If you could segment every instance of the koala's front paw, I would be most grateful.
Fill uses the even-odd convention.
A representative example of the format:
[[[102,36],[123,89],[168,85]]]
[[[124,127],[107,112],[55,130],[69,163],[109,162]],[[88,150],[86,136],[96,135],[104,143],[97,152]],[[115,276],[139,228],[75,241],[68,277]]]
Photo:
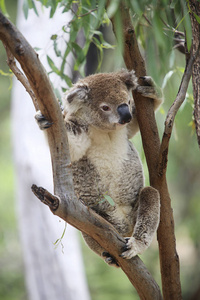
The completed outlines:
[[[37,111],[35,117],[35,118],[40,129],[43,130],[47,129],[52,126],[53,123],[48,121],[40,111]]]
[[[138,254],[140,254],[144,252],[148,246],[133,237],[128,237],[130,238],[125,238],[126,242],[126,244],[123,248],[123,252],[120,256],[127,259],[130,259]]]
[[[158,88],[153,80],[150,76],[142,76],[144,77],[140,77],[140,80],[143,82],[139,85],[138,85],[136,90],[144,96],[149,98],[157,100],[159,105],[162,101],[162,93],[160,88]]]
[[[105,262],[111,266],[113,266],[119,268],[119,265],[113,257],[107,252],[103,252],[102,254],[102,258],[103,257]]]

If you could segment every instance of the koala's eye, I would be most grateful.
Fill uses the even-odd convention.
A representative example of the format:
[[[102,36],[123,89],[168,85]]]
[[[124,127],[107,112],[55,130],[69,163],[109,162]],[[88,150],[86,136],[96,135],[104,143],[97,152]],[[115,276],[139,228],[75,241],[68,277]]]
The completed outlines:
[[[130,103],[130,99],[128,103],[130,106],[131,101]]]
[[[110,111],[110,107],[106,105],[104,105],[100,108],[104,111]]]

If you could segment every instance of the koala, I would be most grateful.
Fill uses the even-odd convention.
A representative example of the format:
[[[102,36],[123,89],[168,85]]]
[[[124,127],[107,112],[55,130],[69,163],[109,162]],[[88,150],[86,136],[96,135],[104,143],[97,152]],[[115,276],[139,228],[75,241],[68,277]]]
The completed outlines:
[[[139,129],[134,101],[132,97],[132,89],[154,100],[154,106],[156,110],[162,101],[157,94],[151,77],[143,77],[144,86],[140,86],[134,71],[121,70],[117,72],[95,74],[80,80],[64,94],[64,108],[63,113],[68,137],[73,175],[74,187],[77,198],[85,205],[110,222],[125,239],[126,245],[122,250],[121,257],[128,259],[142,253],[149,247],[159,224],[160,208],[159,192],[151,187],[144,187],[144,178],[142,166],[139,156],[130,139],[134,136]],[[117,261],[91,237],[86,234],[82,233],[85,240],[89,247],[100,256],[104,258],[105,262],[111,265],[118,266]],[[42,130],[52,125],[39,113],[35,116]],[[109,196],[112,201],[107,201],[105,196]]]

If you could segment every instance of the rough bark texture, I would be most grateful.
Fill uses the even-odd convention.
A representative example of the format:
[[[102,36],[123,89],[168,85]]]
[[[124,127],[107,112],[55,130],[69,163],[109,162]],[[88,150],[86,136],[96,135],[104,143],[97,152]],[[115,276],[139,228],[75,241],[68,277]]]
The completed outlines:
[[[159,158],[160,144],[157,127],[153,110],[153,102],[133,92],[137,112],[137,116],[142,138],[143,146],[149,171],[150,184],[159,191],[161,199],[161,210],[160,223],[158,231],[158,238],[161,270],[163,295],[164,299],[177,300],[182,298],[181,293],[180,274],[179,259],[176,250],[176,246],[174,230],[174,223],[173,214],[171,206],[171,201],[168,190],[165,173],[159,174],[159,164],[158,166]],[[123,28],[125,44],[124,57],[127,69],[134,69],[138,77],[146,75],[145,64],[138,47],[134,29],[131,23],[128,11],[122,4],[120,8],[122,16]],[[115,22],[113,18],[112,22],[114,27]]]
[[[197,56],[196,60],[193,66],[192,79],[193,88],[194,102],[194,117],[196,129],[197,138],[199,146],[200,148],[200,74],[200,56]],[[197,21],[194,14],[196,14],[196,16],[200,17],[200,2],[195,0],[190,0],[189,2],[191,11],[190,14],[191,21],[192,25],[192,35],[193,33],[192,48],[193,54],[195,54],[199,46],[200,40],[200,25]]]
[[[0,13],[0,38],[10,50],[14,56],[20,63],[22,68],[28,79],[34,93],[37,98],[39,107],[41,111],[53,124],[51,128],[47,130],[48,140],[50,148],[54,179],[54,187],[55,195],[59,196],[60,201],[58,209],[52,213],[54,213],[75,227],[83,231],[91,236],[104,248],[113,255],[136,289],[141,299],[146,299],[153,300],[162,298],[158,286],[140,259],[136,257],[130,260],[125,260],[119,256],[124,245],[124,240],[109,223],[79,202],[77,200],[74,194],[69,156],[69,150],[67,141],[67,137],[59,105],[56,100],[44,68],[42,67],[36,54],[28,43],[13,25]]]

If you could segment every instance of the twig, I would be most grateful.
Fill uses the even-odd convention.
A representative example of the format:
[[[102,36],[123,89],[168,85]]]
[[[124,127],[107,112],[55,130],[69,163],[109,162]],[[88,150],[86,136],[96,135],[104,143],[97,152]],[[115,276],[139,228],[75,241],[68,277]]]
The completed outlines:
[[[81,18],[86,16],[97,10],[97,8],[93,9],[86,13],[81,15],[77,15],[78,18]]]
[[[97,10],[97,8],[93,9],[89,11],[88,12],[81,15],[77,15],[75,11],[72,9],[71,8],[72,13],[77,17],[75,18],[81,18],[86,16]],[[68,26],[75,21],[76,20],[71,20],[68,24]]]
[[[151,22],[144,13],[142,15],[149,25],[152,26],[152,23]]]
[[[191,52],[190,57],[185,69],[176,99],[175,100],[169,110],[165,121],[165,127],[161,145],[160,149],[159,160],[159,168],[158,172],[159,176],[162,176],[164,172],[166,172],[168,156],[168,152],[169,142],[171,135],[173,127],[175,117],[182,103],[184,102],[187,90],[192,73],[192,68],[200,49],[200,42],[199,45],[195,55],[192,55],[192,49]]]
[[[16,63],[15,59],[13,55],[7,46],[4,43],[5,51],[6,49],[7,59],[7,63],[10,68],[15,75],[16,77],[22,84],[25,88],[26,90],[29,94],[32,100],[35,107],[36,111],[40,109],[39,108],[38,105],[37,100],[33,91],[29,83],[27,78],[26,77],[17,66]]]

